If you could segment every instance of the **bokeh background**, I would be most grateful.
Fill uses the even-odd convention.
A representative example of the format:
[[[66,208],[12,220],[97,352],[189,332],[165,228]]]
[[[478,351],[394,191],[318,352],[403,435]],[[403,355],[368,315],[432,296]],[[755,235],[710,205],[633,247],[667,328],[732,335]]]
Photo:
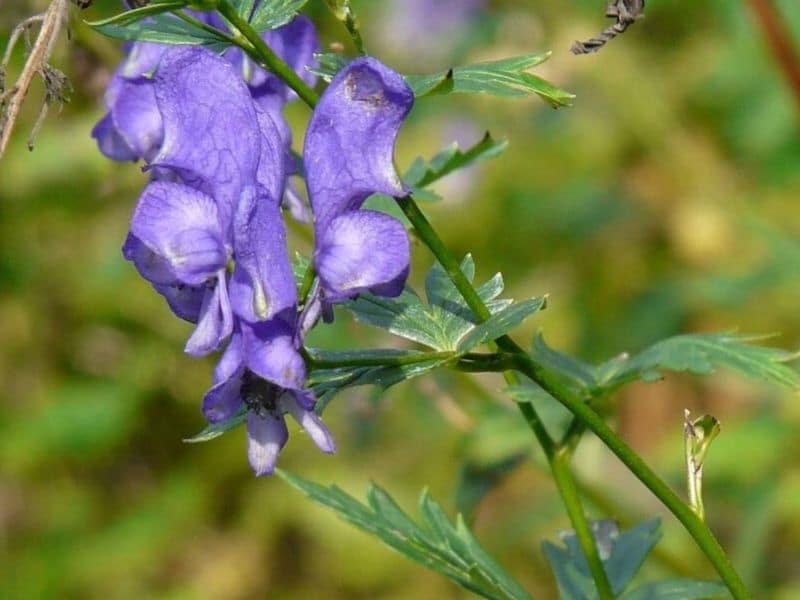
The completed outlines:
[[[502,270],[512,297],[550,294],[549,307],[515,335],[522,342],[541,330],[550,344],[590,360],[602,360],[679,332],[732,330],[779,334],[770,343],[789,349],[800,348],[800,130],[800,106],[770,53],[747,1],[648,2],[647,17],[597,55],[574,57],[568,51],[573,40],[589,38],[606,25],[602,0],[477,1],[354,0],[368,50],[402,72],[424,72],[468,62],[552,49],[553,57],[536,72],[577,95],[573,107],[556,111],[539,101],[441,97],[420,101],[402,133],[397,159],[402,170],[418,155],[430,156],[453,140],[472,144],[487,130],[511,143],[503,156],[440,182],[445,201],[424,207],[455,253],[473,252],[481,278]],[[136,166],[115,164],[101,157],[88,133],[102,113],[102,89],[120,53],[118,43],[96,36],[79,20],[116,13],[117,2],[100,2],[71,20],[72,42],[60,41],[53,61],[73,82],[72,102],[49,116],[30,153],[25,146],[42,94],[37,83],[0,170],[0,596],[4,598],[460,598],[468,595],[347,526],[276,479],[254,479],[247,464],[242,430],[201,446],[181,443],[204,426],[198,404],[209,382],[212,359],[195,361],[180,352],[191,326],[177,320],[119,253],[128,219],[145,178]],[[382,484],[410,511],[424,485],[451,513],[464,508],[479,538],[537,598],[555,598],[555,585],[538,545],[568,526],[554,487],[496,377],[472,377],[444,372],[399,386],[382,395],[363,387],[338,396],[324,415],[341,447],[335,458],[322,455],[297,431],[280,459],[283,468],[323,483],[335,482],[360,498],[370,480]],[[758,598],[800,598],[800,405],[796,394],[720,373],[706,379],[672,375],[660,383],[631,385],[616,396],[616,427],[677,489],[682,489],[682,409],[714,413],[724,426],[706,462],[706,502],[710,523]],[[686,533],[595,439],[586,437],[575,462],[594,517],[614,516],[624,524],[663,514],[665,535],[643,576],[714,576]],[[354,348],[397,343],[352,322],[343,312],[334,326],[317,329],[312,343],[324,348]],[[470,472],[519,453],[527,457],[473,500]],[[44,3],[2,0],[0,41],[6,41],[12,25]],[[319,21],[323,43],[348,42],[319,0],[310,1],[305,11]],[[795,0],[776,1],[788,29],[800,41],[800,11]],[[432,258],[417,245],[412,283],[419,283]],[[299,141],[308,112],[300,105],[288,109]],[[308,250],[308,231],[295,227],[294,248]]]

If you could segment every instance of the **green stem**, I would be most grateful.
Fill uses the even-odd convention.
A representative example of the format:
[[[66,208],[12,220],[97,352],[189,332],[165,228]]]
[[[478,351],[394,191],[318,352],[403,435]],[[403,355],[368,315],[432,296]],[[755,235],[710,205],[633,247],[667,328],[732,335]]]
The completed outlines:
[[[577,486],[569,467],[571,452],[565,448],[560,448],[550,460],[550,464],[554,479],[580,545],[589,565],[590,571],[597,587],[598,593],[601,600],[614,600],[614,594],[597,548],[596,542],[582,506]]]
[[[597,413],[584,403],[566,396],[556,398],[586,425],[628,468],[673,514],[684,526],[713,565],[735,599],[746,600],[751,597],[744,584],[722,548],[708,527],[676,493],[656,475],[654,471],[620,438],[613,431]],[[517,368],[523,373],[535,380],[540,376],[541,367],[534,362],[529,356],[522,354],[517,356]]]
[[[209,33],[216,37],[223,39],[233,45],[241,45],[241,40],[207,24],[182,11],[175,11],[173,14],[185,22],[193,26]],[[253,49],[249,47],[242,46],[244,50],[250,51]]]
[[[603,419],[581,400],[575,398],[556,381],[552,380],[545,369],[537,363],[508,336],[504,335],[495,341],[499,348],[516,356],[517,368],[564,405],[606,444],[643,484],[650,489],[681,522],[716,569],[736,600],[748,600],[752,597],[711,531],[680,498],[648,467],[646,463],[606,425]],[[411,197],[396,198],[398,204],[414,226],[419,236],[436,257],[472,311],[483,321],[490,317],[489,310],[460,268],[459,264],[451,254]],[[320,98],[302,79],[265,44],[258,34],[235,10],[226,0],[220,0],[218,10],[253,46],[252,50],[259,63],[277,75],[288,85],[313,109]],[[554,443],[531,405],[518,402],[521,411],[547,453],[552,451]],[[514,380],[514,374],[506,374],[507,380]],[[249,52],[245,44],[238,44]]]
[[[256,58],[261,65],[279,77],[296,92],[301,99],[312,108],[316,105],[319,99],[318,94],[303,81],[292,68],[273,52],[261,37],[259,33],[247,22],[227,0],[220,0],[216,8],[238,31],[252,46]],[[252,50],[241,44],[236,44],[246,50]]]
[[[402,366],[437,360],[449,360],[457,357],[456,353],[449,351],[412,353],[394,356],[352,357],[348,356],[346,352],[341,353],[341,356],[333,358],[316,355],[312,352],[306,351],[307,359],[312,368],[319,369],[331,369],[344,367],[373,366]],[[494,364],[488,360],[481,363],[488,368]],[[486,358],[492,358],[491,354]],[[488,369],[484,368],[484,372]]]
[[[569,467],[571,453],[568,448],[558,448],[532,405],[523,402],[516,404],[543,450],[553,473],[554,479],[577,537],[586,557],[601,600],[610,600],[614,597],[598,551],[577,491],[577,486]],[[490,311],[462,271],[459,263],[451,254],[411,197],[407,196],[395,199],[414,226],[417,233],[433,253],[465,300],[481,322],[491,317]],[[496,345],[502,349],[515,355],[524,354],[523,350],[508,336],[503,336],[495,341]],[[509,370],[503,373],[508,384],[519,384],[517,374]]]

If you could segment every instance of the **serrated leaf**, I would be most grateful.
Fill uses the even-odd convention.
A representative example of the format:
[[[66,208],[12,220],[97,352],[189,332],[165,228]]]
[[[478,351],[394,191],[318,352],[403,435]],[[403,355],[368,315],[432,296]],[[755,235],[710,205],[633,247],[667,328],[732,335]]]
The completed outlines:
[[[404,176],[404,180],[413,190],[414,197],[419,198],[425,194],[425,187],[453,172],[471,165],[477,161],[496,157],[505,150],[508,144],[506,140],[495,141],[488,131],[483,138],[476,144],[464,151],[460,149],[457,143],[452,144],[427,161],[419,157],[414,161]]]
[[[405,75],[405,79],[417,97],[440,94],[455,93],[483,93],[505,97],[524,97],[535,93],[555,108],[567,106],[575,96],[526,71],[549,59],[550,53],[524,55],[505,59],[456,67],[429,75]],[[340,69],[352,60],[339,54],[321,53],[315,55],[320,65],[312,71],[325,80],[330,81]]]
[[[526,319],[546,306],[546,297],[540,297],[519,302],[504,308],[492,315],[489,319],[473,328],[460,342],[458,348],[458,352],[467,352],[479,344],[499,338],[518,326]]]
[[[605,570],[615,596],[622,592],[638,571],[649,553],[660,538],[660,519],[654,519],[639,524],[625,532],[620,534],[615,524],[610,521],[597,521],[592,523],[592,529]],[[565,547],[560,547],[546,541],[543,544],[543,550],[555,573],[559,589],[564,597],[597,598],[597,591],[588,564],[575,534],[570,531],[560,534]]]
[[[797,389],[799,382],[797,372],[785,363],[795,358],[794,354],[778,349],[751,344],[763,338],[726,333],[716,334],[693,334],[677,336],[658,342],[630,359],[620,359],[599,366],[598,371],[602,376],[600,383],[607,387],[615,387],[632,380],[639,379],[652,380],[658,378],[661,370],[684,371],[699,375],[712,374],[719,366],[749,377]]]
[[[185,7],[189,4],[187,0],[176,0],[172,1],[157,2],[121,13],[108,18],[96,21],[86,22],[90,27],[97,29],[100,27],[111,25],[120,26],[126,26],[151,16],[180,9]]]
[[[448,361],[450,357],[430,357],[430,353],[385,349],[344,352],[325,352],[313,349],[306,349],[313,360],[331,364],[345,364],[356,361],[375,361],[375,366],[365,365],[342,366],[330,368],[314,366],[308,378],[307,384],[318,398],[317,411],[321,413],[335,395],[347,388],[365,385],[375,385],[385,389],[403,381],[419,376],[441,366]],[[379,364],[391,360],[397,362],[399,358],[405,364]]]
[[[108,24],[100,24],[89,23],[95,30],[109,37],[127,41],[137,41],[176,45],[201,45],[215,51],[221,51],[231,44],[222,37],[222,32],[218,35],[206,30],[194,26],[170,14],[163,13],[150,16],[146,19],[141,19],[123,24],[112,23]]]
[[[329,53],[321,52],[313,54],[317,62],[317,67],[307,67],[308,71],[316,75],[326,82],[330,82],[337,73],[353,60],[339,53]]]
[[[440,351],[459,351],[462,340],[479,325],[479,321],[465,302],[442,268],[436,264],[426,276],[426,290],[427,304],[422,302],[418,295],[408,288],[398,298],[390,299],[376,297],[366,294],[345,305],[359,322],[385,329],[396,335]],[[502,275],[498,274],[476,290],[493,315],[512,305],[512,300],[496,299],[503,289]],[[462,271],[470,282],[474,279],[475,267],[472,258],[468,255],[461,264]]]
[[[294,18],[300,9],[306,4],[307,0],[262,0],[256,8],[250,19],[250,23],[256,31],[261,32],[277,28],[287,23]]]
[[[703,600],[725,598],[729,597],[727,589],[722,583],[707,581],[700,581],[688,579],[672,579],[644,584],[624,594],[620,600]]]
[[[244,424],[247,419],[247,412],[244,407],[235,415],[227,420],[209,425],[199,433],[189,438],[184,439],[183,442],[188,443],[200,443],[212,440]]]
[[[417,97],[434,94],[455,93],[484,93],[507,97],[519,97],[536,94],[554,107],[568,106],[573,95],[526,71],[543,62],[549,57],[550,53],[544,54],[530,54],[512,58],[457,67],[430,75],[414,76],[406,76],[407,81]]]
[[[421,524],[415,521],[380,487],[372,485],[367,492],[368,504],[364,505],[335,486],[325,487],[278,469],[276,473],[288,483],[316,502],[335,511],[339,517],[360,529],[377,537],[387,546],[409,558],[449,578],[463,587],[485,598],[496,600],[528,600],[531,596],[494,561],[473,536],[464,522],[459,517],[455,526],[450,523],[441,507],[424,490],[419,501]]]

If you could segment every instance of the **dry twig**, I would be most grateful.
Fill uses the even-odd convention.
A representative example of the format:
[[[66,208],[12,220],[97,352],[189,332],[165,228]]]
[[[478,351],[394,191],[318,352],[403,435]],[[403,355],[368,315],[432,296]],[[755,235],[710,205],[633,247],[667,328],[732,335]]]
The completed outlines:
[[[28,143],[31,149],[33,138],[38,131],[50,105],[54,102],[63,102],[69,85],[63,73],[48,64],[55,43],[67,18],[68,0],[52,0],[45,12],[27,19],[15,28],[10,38],[0,65],[0,159],[3,156],[24,100],[37,72],[42,78],[45,86],[45,99]],[[26,40],[27,58],[22,71],[12,87],[5,91],[4,80],[13,49],[24,34]],[[30,29],[37,24],[41,24],[35,42],[31,45],[28,39]]]
[[[644,16],[644,0],[613,0],[606,8],[606,17],[615,18],[616,22],[602,31],[599,35],[584,42],[576,41],[571,48],[571,52],[576,55],[596,52],[608,42],[625,31],[633,23]]]

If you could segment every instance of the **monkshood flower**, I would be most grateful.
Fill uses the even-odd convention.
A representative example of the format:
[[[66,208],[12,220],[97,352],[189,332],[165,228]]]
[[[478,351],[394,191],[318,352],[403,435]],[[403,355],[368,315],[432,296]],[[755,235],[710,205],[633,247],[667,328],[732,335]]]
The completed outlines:
[[[108,111],[91,132],[102,153],[113,160],[124,161],[144,159],[149,162],[158,150],[162,140],[163,129],[152,85],[153,75],[163,55],[178,49],[174,46],[143,42],[125,45],[126,56],[111,78],[105,96],[105,103]],[[274,75],[265,71],[256,65],[239,48],[231,48],[223,54],[235,67],[246,82],[252,94],[263,110],[268,112],[279,129],[285,150],[286,168],[294,167],[290,156],[291,131],[280,113],[284,105],[296,96]],[[261,34],[266,43],[310,85],[314,85],[316,78],[306,67],[316,64],[314,55],[320,48],[314,24],[307,17],[299,16],[286,25]],[[216,13],[188,11],[204,23],[228,31],[224,22]],[[304,214],[296,204],[288,203],[292,212],[302,218]]]
[[[288,311],[268,321],[253,325],[239,321],[229,344],[214,372],[214,384],[204,398],[203,413],[211,424],[231,419],[244,407],[247,411],[248,459],[257,476],[273,473],[279,453],[288,440],[288,432],[284,418],[287,413],[301,426],[321,450],[329,454],[335,452],[335,443],[331,434],[314,411],[315,397],[303,387],[306,373],[304,363],[298,351],[299,339],[296,333],[296,313]]]
[[[393,164],[394,145],[400,127],[413,104],[413,93],[402,77],[373,58],[359,58],[338,73],[322,96],[309,123],[304,146],[304,162],[314,218],[316,244],[314,262],[320,280],[322,300],[327,305],[354,297],[363,292],[396,297],[402,290],[409,271],[410,250],[406,229],[400,221],[384,213],[360,208],[367,197],[375,193],[399,196],[408,192],[398,175]]]
[[[106,91],[104,99],[108,112],[97,124],[92,132],[102,153],[113,160],[122,161],[148,160],[159,150],[163,137],[163,128],[154,93],[151,78],[163,54],[169,51],[171,47],[150,43],[134,43],[126,47],[126,57],[113,74]]]
[[[151,181],[143,192],[132,218],[131,230],[122,253],[135,264],[141,275],[155,286],[178,316],[198,324],[185,349],[191,355],[202,355],[218,349],[234,328],[234,315],[251,322],[263,321],[297,304],[278,199],[286,182],[278,129],[267,114],[256,107],[244,83],[230,63],[207,50],[193,47],[165,54],[152,82],[164,129],[164,142],[150,165],[176,174],[180,181]]]

